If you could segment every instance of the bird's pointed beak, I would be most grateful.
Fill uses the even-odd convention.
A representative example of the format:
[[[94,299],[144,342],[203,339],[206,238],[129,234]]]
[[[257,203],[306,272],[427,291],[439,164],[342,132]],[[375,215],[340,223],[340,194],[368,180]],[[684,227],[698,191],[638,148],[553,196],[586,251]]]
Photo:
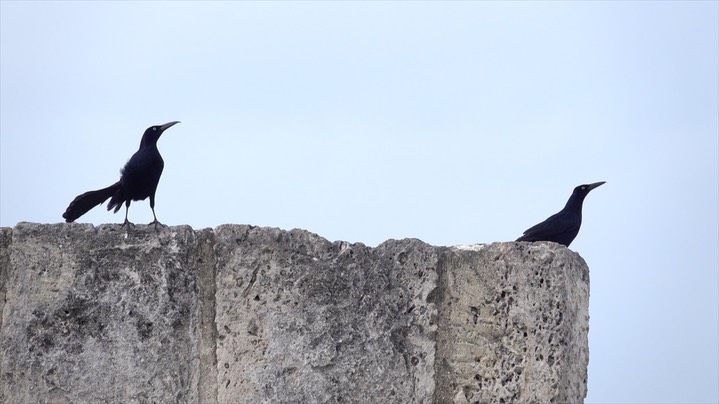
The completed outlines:
[[[167,129],[178,123],[180,123],[180,121],[173,121],[171,122],[170,122],[160,126],[160,130],[163,132]]]
[[[588,185],[587,190],[588,191],[590,191],[606,183],[606,181],[603,181],[594,183]]]

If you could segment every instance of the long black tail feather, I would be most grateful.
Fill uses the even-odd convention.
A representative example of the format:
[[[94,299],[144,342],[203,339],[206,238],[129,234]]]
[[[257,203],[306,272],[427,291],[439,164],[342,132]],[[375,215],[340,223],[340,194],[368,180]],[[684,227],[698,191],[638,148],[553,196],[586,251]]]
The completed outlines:
[[[62,216],[68,223],[74,221],[96,206],[101,204],[110,197],[113,197],[110,204],[108,204],[108,210],[114,207],[116,213],[124,201],[122,186],[119,181],[109,187],[98,190],[86,192],[76,197],[70,204]],[[113,205],[113,200],[116,203]]]

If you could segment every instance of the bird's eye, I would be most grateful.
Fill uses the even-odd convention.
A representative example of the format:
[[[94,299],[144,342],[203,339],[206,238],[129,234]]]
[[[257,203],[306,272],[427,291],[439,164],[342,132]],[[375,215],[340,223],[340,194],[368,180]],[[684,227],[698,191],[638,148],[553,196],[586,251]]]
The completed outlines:
[[[586,190],[586,187],[584,186],[583,185],[581,189],[583,190]]]
[[[153,131],[156,131],[157,129],[157,127],[152,127]]]

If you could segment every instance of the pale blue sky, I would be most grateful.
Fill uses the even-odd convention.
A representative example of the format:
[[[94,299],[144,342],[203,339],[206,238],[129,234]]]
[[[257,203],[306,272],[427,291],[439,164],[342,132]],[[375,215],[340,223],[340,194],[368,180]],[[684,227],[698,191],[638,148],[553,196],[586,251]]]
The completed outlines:
[[[647,2],[162,2],[0,2],[0,226],[13,226],[20,221],[58,223],[67,204],[79,193],[113,184],[147,126],[180,119],[158,142],[166,164],[157,195],[157,218],[169,225],[189,224],[196,229],[227,223],[306,229],[328,238],[375,245],[389,238],[417,237],[436,246],[514,240],[524,230],[562,208],[575,185],[604,180],[608,182],[587,196],[583,229],[571,247],[585,258],[591,270],[589,403],[719,402],[719,1]],[[97,208],[79,220],[96,224],[122,222],[123,216]],[[129,220],[143,224],[153,219],[146,200],[132,204]]]

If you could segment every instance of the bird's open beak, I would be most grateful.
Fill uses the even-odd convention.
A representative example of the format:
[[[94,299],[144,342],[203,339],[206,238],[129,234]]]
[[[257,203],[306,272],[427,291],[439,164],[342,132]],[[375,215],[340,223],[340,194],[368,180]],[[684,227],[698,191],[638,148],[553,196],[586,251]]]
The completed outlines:
[[[178,123],[180,123],[180,121],[174,121],[170,122],[160,126],[161,133],[162,132],[166,131],[165,130]]]
[[[588,185],[587,190],[587,191],[591,191],[591,190],[600,186],[606,183],[606,181],[600,181],[602,182],[593,183]]]

